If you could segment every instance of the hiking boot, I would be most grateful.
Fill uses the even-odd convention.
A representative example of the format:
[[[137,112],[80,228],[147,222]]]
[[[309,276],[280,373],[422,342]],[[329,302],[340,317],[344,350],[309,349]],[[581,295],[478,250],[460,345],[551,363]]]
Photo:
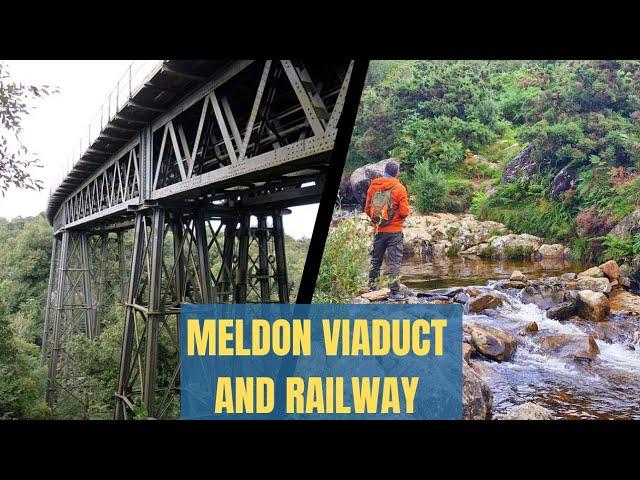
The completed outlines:
[[[406,300],[407,296],[401,293],[391,293],[389,297],[389,300],[392,301],[399,301]]]

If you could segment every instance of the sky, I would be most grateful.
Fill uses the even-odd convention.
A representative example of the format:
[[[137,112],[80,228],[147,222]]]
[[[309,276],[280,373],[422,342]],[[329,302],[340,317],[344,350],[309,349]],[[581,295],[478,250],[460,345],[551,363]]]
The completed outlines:
[[[11,77],[17,81],[38,85],[48,85],[58,87],[60,93],[34,101],[32,113],[24,118],[21,139],[30,152],[38,155],[44,168],[32,169],[33,176],[44,182],[44,190],[38,191],[10,189],[4,197],[0,197],[0,217],[10,218],[32,216],[46,210],[49,192],[55,188],[70,166],[73,155],[77,151],[80,139],[87,136],[88,126],[120,78],[127,70],[131,60],[63,61],[19,61],[13,60],[3,61]],[[284,216],[285,232],[295,238],[311,237],[317,212],[317,204],[291,208],[292,214]]]

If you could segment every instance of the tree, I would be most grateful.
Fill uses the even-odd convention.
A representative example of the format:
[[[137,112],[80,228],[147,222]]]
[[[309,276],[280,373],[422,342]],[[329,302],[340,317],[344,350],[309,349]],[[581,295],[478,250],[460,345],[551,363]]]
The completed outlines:
[[[29,153],[27,147],[22,144],[20,137],[24,116],[29,114],[32,108],[31,101],[57,92],[58,90],[46,85],[40,86],[28,85],[16,82],[11,79],[5,65],[0,61],[0,192],[3,196],[11,185],[26,189],[39,190],[43,188],[42,181],[33,177],[29,171],[33,167],[41,167],[39,159]]]

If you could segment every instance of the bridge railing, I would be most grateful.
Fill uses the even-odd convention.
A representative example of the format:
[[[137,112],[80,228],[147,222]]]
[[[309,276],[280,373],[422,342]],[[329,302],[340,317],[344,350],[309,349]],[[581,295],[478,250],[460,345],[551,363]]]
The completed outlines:
[[[138,91],[142,87],[145,80],[150,74],[162,66],[163,60],[133,60],[117,81],[113,88],[106,97],[87,126],[85,131],[81,136],[60,171],[59,176],[51,185],[49,193],[53,192],[71,170],[84,153],[93,143],[102,131],[116,115]]]

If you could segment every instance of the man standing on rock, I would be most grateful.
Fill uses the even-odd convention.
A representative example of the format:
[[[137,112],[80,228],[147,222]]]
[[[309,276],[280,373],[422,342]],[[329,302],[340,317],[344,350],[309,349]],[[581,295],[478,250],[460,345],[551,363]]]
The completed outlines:
[[[372,290],[376,289],[375,284],[379,276],[385,253],[387,251],[389,272],[393,280],[390,286],[390,300],[405,300],[405,295],[399,293],[399,279],[400,267],[403,254],[403,234],[404,220],[409,214],[408,194],[406,188],[400,182],[397,177],[399,173],[399,164],[390,160],[385,166],[383,177],[377,178],[372,181],[367,193],[365,212],[370,218],[374,227],[375,234],[373,244],[369,285]]]

